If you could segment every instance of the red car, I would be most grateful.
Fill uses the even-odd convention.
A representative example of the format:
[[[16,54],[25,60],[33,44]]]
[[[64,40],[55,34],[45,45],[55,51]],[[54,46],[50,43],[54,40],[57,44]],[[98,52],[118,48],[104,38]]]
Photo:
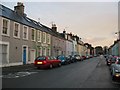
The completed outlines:
[[[86,56],[83,56],[81,57],[83,61],[84,60],[86,59]]]
[[[109,57],[107,61],[107,65],[109,66],[114,63],[116,62],[117,57],[116,56],[112,56],[110,57]]]
[[[57,66],[61,66],[61,60],[57,60],[55,57],[47,56],[40,56],[36,58],[34,62],[35,67],[40,68],[52,68]]]

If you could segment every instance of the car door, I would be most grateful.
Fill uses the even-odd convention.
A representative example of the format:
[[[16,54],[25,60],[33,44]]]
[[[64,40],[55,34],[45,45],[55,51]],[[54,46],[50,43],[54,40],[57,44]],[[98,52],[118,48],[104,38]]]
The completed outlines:
[[[46,60],[48,64],[51,64],[52,62],[50,57],[48,57],[50,56],[46,57]]]
[[[54,67],[55,65],[55,61],[53,57],[51,55],[50,60],[51,63]]]
[[[59,63],[59,60],[55,57],[54,58],[53,56],[55,65],[56,67]]]

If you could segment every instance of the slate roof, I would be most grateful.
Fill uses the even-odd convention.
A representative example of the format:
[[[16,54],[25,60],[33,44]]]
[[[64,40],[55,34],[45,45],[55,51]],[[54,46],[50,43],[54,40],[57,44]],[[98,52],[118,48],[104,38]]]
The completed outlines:
[[[2,5],[0,5],[1,8],[0,9],[2,9],[2,13],[0,13],[0,16],[2,16],[8,19],[21,23],[21,24],[29,26],[37,29],[41,29],[42,28],[39,24],[39,23],[25,16],[22,16],[18,14],[14,11]]]
[[[60,33],[54,31],[50,28],[42,24],[41,23],[31,19],[26,16],[27,15],[22,16],[16,13],[15,11],[8,8],[3,5],[0,4],[0,12],[1,12],[3,13],[0,13],[0,17],[1,16],[14,21],[17,22],[22,23],[20,24],[26,25],[39,30],[46,32],[60,38],[64,39],[60,34]]]

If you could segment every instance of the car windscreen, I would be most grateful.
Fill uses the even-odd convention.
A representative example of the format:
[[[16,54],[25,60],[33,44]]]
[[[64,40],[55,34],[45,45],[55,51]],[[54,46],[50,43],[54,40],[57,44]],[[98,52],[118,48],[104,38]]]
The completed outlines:
[[[57,58],[61,60],[64,60],[66,58],[63,56],[58,56]]]
[[[116,61],[116,57],[114,57],[110,60],[115,61]]]
[[[46,60],[46,58],[44,57],[39,57],[35,60]]]

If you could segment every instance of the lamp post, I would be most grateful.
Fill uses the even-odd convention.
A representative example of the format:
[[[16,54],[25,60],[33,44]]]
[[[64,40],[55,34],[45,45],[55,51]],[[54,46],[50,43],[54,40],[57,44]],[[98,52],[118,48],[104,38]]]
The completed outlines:
[[[118,34],[118,41],[117,39],[118,43],[118,56],[120,56],[120,30],[114,34]]]
[[[119,31],[114,34],[118,34],[118,40],[120,40],[120,29]]]

